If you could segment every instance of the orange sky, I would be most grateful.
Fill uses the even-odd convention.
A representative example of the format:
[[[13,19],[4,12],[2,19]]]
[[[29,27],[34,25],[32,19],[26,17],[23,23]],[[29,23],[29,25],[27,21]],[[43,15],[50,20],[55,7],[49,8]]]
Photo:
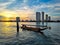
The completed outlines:
[[[14,11],[8,10],[4,10],[0,12],[0,16],[8,17],[5,19],[12,17],[14,18],[18,16],[19,18],[20,16],[21,20],[29,20],[28,16],[29,18],[29,15],[34,14],[32,12],[28,11],[27,12],[23,10],[19,11]]]

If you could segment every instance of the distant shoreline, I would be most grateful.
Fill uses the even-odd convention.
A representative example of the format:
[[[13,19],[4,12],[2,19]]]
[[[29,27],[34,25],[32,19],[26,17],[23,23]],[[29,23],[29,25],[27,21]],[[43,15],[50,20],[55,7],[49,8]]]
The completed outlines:
[[[18,21],[21,22],[43,22],[41,21]],[[15,21],[0,21],[1,22],[17,22]],[[46,22],[60,22],[60,21],[43,21]]]

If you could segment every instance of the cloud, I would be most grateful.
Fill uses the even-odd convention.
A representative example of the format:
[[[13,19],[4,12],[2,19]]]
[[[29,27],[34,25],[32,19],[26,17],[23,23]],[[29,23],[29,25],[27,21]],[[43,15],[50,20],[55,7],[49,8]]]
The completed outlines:
[[[22,18],[23,16],[27,17],[26,16],[31,18],[33,15],[35,18],[35,12],[38,11],[44,11],[50,15],[52,16],[53,11],[54,13],[55,7],[55,6],[59,6],[59,2],[58,4],[46,4],[44,3],[36,5],[31,6],[30,7],[27,3],[28,0],[24,0],[22,4],[21,2],[21,5],[14,7],[12,10],[16,11],[18,14],[19,17],[21,14]]]
[[[60,3],[56,3],[55,6],[60,6]]]
[[[28,2],[28,0],[23,0],[24,3]]]
[[[55,4],[55,8],[53,9],[57,10],[60,10],[60,3],[56,3],[58,4]]]
[[[35,18],[35,13],[36,11],[40,11],[41,12],[41,11],[44,11],[50,15],[53,16],[53,15],[56,15],[60,13],[57,13],[59,9],[60,10],[60,3],[58,3],[58,0],[53,0],[54,2],[52,2],[52,0],[46,1],[45,2],[40,0],[9,0],[3,3],[4,2],[0,3],[0,12],[1,10],[5,10],[6,9],[6,10],[10,10],[16,12],[18,16],[20,16],[23,17],[23,16],[31,18],[32,17],[33,18],[34,17]],[[51,1],[52,3],[50,3]],[[48,3],[47,3],[48,2]],[[55,2],[56,2],[56,3]],[[59,8],[58,8],[59,7]],[[56,12],[55,12],[56,11]]]
[[[51,16],[52,20],[60,20],[60,16],[52,16],[52,18]]]
[[[17,16],[24,17],[29,17],[34,14],[34,11],[31,9],[29,9],[25,7],[25,9],[19,10],[15,9],[15,12],[19,15]]]
[[[0,10],[2,10],[6,8],[7,6],[7,5],[11,4],[14,0],[9,0],[4,2],[4,0],[0,2]]]
[[[18,14],[14,11],[9,10],[5,9],[7,10],[3,10],[0,12],[0,16],[8,17],[8,16],[12,17],[16,17],[17,15]]]
[[[55,8],[55,10],[60,10],[60,8]]]

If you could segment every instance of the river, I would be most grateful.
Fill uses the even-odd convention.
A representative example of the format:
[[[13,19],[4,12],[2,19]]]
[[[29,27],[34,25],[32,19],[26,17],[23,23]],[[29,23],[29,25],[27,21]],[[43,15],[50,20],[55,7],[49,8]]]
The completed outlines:
[[[50,27],[51,27],[51,29],[47,29],[42,31],[44,34],[45,35],[39,34],[41,33],[31,31],[23,30],[20,28],[19,29],[19,33],[17,33],[16,28],[16,22],[0,22],[0,45],[59,45],[60,43],[60,23],[47,23],[47,26]],[[21,24],[36,25],[36,22],[19,22],[19,26],[21,27]],[[46,24],[45,23],[45,25],[46,25]]]

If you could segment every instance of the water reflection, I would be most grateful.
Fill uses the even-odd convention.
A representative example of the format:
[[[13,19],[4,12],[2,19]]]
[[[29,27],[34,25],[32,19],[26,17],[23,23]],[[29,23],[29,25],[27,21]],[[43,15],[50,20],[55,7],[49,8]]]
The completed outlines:
[[[19,32],[16,33],[16,39],[18,43],[19,41]]]
[[[12,27],[17,25],[15,25],[15,21],[14,23],[12,22],[13,23],[7,22],[2,23],[4,22],[1,23],[0,21],[0,41],[1,43],[0,44],[3,45],[3,43],[6,43],[6,45],[19,45],[17,44],[24,45],[30,45],[28,44],[32,45],[30,44],[35,45],[57,45],[56,43],[59,43],[57,44],[59,45],[60,43],[59,44],[60,40],[60,34],[59,36],[60,32],[60,23],[48,23],[48,26],[51,26],[52,28],[53,29],[49,30],[50,29],[42,31],[44,32],[44,35],[42,35],[39,33],[38,33],[31,31],[22,31],[22,29],[20,29],[18,33],[16,30],[16,27]],[[39,26],[37,25],[40,25],[40,22],[36,22],[30,23],[32,22],[26,23],[22,22],[24,23],[19,23],[21,24],[25,23],[23,24],[34,24],[35,26],[35,23],[38,28]],[[14,38],[9,38],[9,37],[13,37]],[[54,27],[55,26],[57,27]],[[14,29],[14,30],[13,31],[13,29]],[[22,33],[21,34],[21,32],[22,32]],[[15,34],[15,35],[14,36],[14,34]],[[46,36],[48,37],[45,37]],[[5,38],[6,37],[8,38]],[[2,39],[1,40],[1,38],[2,38]]]
[[[36,22],[36,27],[40,27],[40,22]]]
[[[42,21],[42,26],[44,26],[44,21]]]
[[[19,32],[17,32],[16,35],[16,37],[19,37]]]
[[[36,22],[36,27],[41,27],[48,26],[48,22]]]
[[[14,28],[10,26],[12,25],[11,22],[1,22],[0,25],[0,38],[3,37],[1,38],[5,37],[3,38],[8,38],[12,37],[15,33],[14,34],[15,30],[12,29]]]
[[[12,35],[11,34],[11,28],[9,26],[12,24],[9,22],[5,22],[4,24],[3,22],[3,27],[1,27],[1,33],[2,33],[6,36]]]
[[[46,22],[46,26],[48,26],[48,22]]]

